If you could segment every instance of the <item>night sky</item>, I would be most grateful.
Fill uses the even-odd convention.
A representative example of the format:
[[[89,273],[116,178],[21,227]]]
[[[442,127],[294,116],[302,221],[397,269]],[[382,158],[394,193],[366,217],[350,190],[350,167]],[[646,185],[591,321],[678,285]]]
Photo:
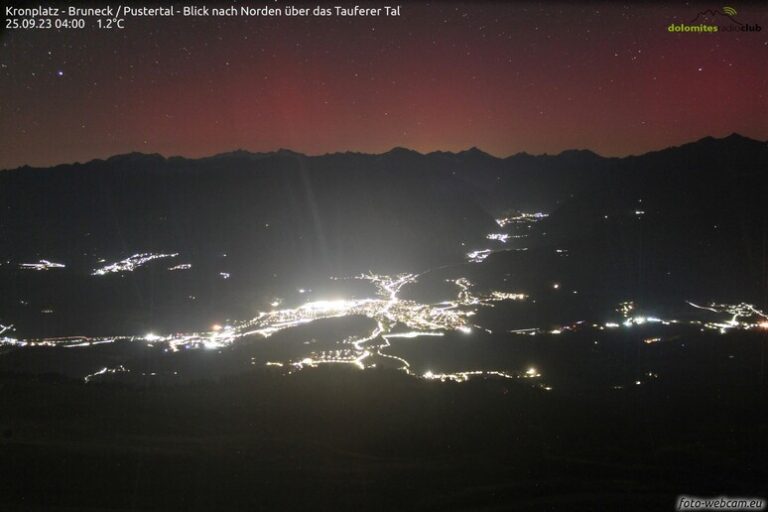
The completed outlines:
[[[425,152],[436,150],[456,151],[476,146],[500,157],[519,152],[555,153],[572,148],[588,148],[604,155],[635,154],[712,135],[722,137],[732,132],[768,140],[768,6],[757,4],[736,5],[739,21],[761,24],[760,33],[672,34],[665,29],[671,23],[688,23],[699,11],[720,5],[636,6],[596,3],[577,6],[467,2],[463,4],[403,5],[402,17],[354,18],[129,18],[123,31],[73,30],[4,31],[0,53],[0,168],[81,161],[134,151],[196,157],[237,149],[264,151],[286,148],[310,154],[343,151],[382,152],[399,145]]]

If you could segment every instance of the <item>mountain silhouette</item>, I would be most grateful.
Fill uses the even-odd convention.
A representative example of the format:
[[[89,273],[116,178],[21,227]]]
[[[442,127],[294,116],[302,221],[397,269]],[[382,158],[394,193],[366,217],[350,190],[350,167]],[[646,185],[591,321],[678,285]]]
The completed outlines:
[[[768,187],[768,144],[734,134],[721,139],[707,137],[695,142],[642,155],[607,161],[605,174],[598,187],[576,195],[556,209],[542,225],[550,242],[561,247],[578,248],[572,254],[571,262],[582,283],[598,284],[605,289],[621,287],[634,294],[653,294],[682,298],[693,294],[715,300],[743,300],[766,301],[768,288],[768,210],[765,206],[765,191]]]
[[[41,332],[136,332],[162,317],[168,329],[219,310],[247,319],[258,305],[311,281],[368,272],[414,272],[447,264],[463,264],[467,252],[487,246],[486,235],[501,230],[493,219],[508,210],[551,212],[524,241],[530,251],[494,254],[477,271],[508,275],[522,286],[531,279],[548,280],[557,275],[568,275],[572,288],[623,297],[661,296],[673,301],[699,296],[716,300],[764,300],[768,284],[768,212],[763,203],[768,185],[768,144],[735,134],[719,139],[709,137],[681,146],[623,158],[605,158],[586,150],[565,151],[556,155],[518,154],[502,159],[476,149],[425,154],[399,147],[382,154],[339,153],[311,157],[287,150],[259,154],[241,150],[198,159],[131,153],[102,160],[44,168],[25,167],[0,172],[0,288],[0,307],[6,316]],[[96,267],[143,252],[178,253],[172,264],[192,264],[193,272],[171,272],[161,259],[141,271],[95,278],[88,277]],[[67,264],[67,271],[33,272],[18,269],[19,264],[43,259]],[[54,305],[68,314],[39,316],[39,311]],[[553,249],[568,249],[566,259]]]

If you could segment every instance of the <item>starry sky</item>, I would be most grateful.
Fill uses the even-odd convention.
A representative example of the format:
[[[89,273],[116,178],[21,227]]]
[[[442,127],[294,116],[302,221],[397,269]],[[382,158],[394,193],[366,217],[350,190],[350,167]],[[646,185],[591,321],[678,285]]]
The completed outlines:
[[[588,148],[606,156],[636,154],[701,138],[735,133],[768,140],[768,4],[737,4],[739,21],[762,25],[761,33],[679,34],[665,30],[670,23],[688,23],[702,9],[720,7],[706,4],[513,3],[467,1],[463,3],[404,4],[401,17],[353,18],[128,18],[125,30],[6,30],[0,38],[0,168],[84,161],[132,151],[197,157],[238,149],[269,151],[283,147],[310,154],[344,151],[382,152],[399,145],[423,152],[438,150],[456,151],[475,146],[501,157],[519,152],[554,153],[573,148]]]

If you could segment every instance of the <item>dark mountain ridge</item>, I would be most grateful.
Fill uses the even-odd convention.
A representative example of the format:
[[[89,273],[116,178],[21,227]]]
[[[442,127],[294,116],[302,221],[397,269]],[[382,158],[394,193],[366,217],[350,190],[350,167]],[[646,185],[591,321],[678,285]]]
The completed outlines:
[[[310,157],[286,150],[270,153],[230,152],[199,159],[130,153],[92,162],[36,169],[24,168],[0,172],[0,287],[6,291],[0,304],[2,314],[31,326],[50,304],[59,312],[75,299],[83,306],[57,318],[73,319],[75,323],[56,326],[55,333],[82,332],[77,319],[93,324],[86,314],[93,303],[113,315],[97,314],[104,323],[99,332],[111,332],[116,323],[168,315],[159,305],[187,301],[177,309],[180,321],[221,308],[245,317],[258,305],[312,280],[367,272],[398,273],[465,261],[466,252],[494,245],[484,236],[502,230],[493,219],[503,210],[542,210],[552,213],[525,241],[531,255],[526,261],[513,253],[494,254],[482,267],[509,275],[525,288],[523,279],[549,281],[558,276],[569,289],[604,291],[616,297],[661,296],[679,301],[688,298],[768,301],[768,210],[764,205],[764,192],[768,187],[768,146],[736,134],[720,139],[708,137],[682,146],[625,158],[607,158],[582,150],[536,156],[521,154],[502,159],[476,150],[423,154],[399,147],[378,156],[347,152]],[[143,252],[180,254],[172,263],[153,263],[140,271],[90,278],[94,268]],[[19,272],[18,264],[44,259],[67,264],[67,272]],[[166,272],[169,266],[181,263],[193,264],[192,273]]]
[[[381,261],[403,264],[430,253],[457,256],[463,252],[461,242],[474,242],[494,228],[493,217],[508,209],[549,211],[557,213],[548,222],[550,233],[563,238],[586,231],[590,214],[607,208],[608,195],[623,205],[632,189],[650,198],[663,193],[668,199],[683,190],[701,189],[696,197],[709,197],[720,181],[761,179],[767,144],[734,134],[722,139],[710,138],[637,156],[607,159],[587,150],[566,150],[557,155],[532,155],[521,153],[501,159],[473,147],[457,153],[439,152],[424,154],[405,148],[395,148],[383,154],[337,153],[311,157],[283,149],[265,154],[241,150],[195,159],[134,152],[81,164],[67,164],[49,168],[21,168],[0,172],[0,199],[5,209],[0,228],[7,243],[0,245],[0,256],[6,259],[58,253],[82,252],[84,242],[93,252],[110,255],[141,247],[167,251],[179,246],[222,248],[223,253],[236,247],[263,252],[265,244],[276,249],[282,260],[288,252],[307,254],[307,264],[341,268],[356,262],[366,267]],[[397,251],[386,251],[397,242]]]
[[[682,146],[606,162],[606,175],[595,188],[577,194],[559,208],[540,226],[554,245],[581,249],[571,256],[582,282],[596,284],[606,288],[627,287],[631,292],[680,297],[703,296],[713,300],[741,300],[768,301],[768,209],[765,205],[765,191],[768,187],[768,144],[734,134],[721,139],[709,137]]]
[[[331,273],[345,268],[365,269],[390,263],[407,268],[434,260],[433,255],[461,254],[459,242],[482,238],[482,232],[494,226],[493,217],[477,204],[461,182],[450,175],[427,169],[415,173],[410,163],[396,155],[365,156],[333,155],[310,157],[284,152],[261,154],[238,152],[195,160],[133,153],[100,160],[45,169],[21,169],[0,173],[0,200],[6,209],[0,224],[5,242],[0,248],[3,258],[65,257],[85,251],[108,258],[144,250],[205,252],[258,254],[285,264],[285,258],[302,260],[295,263],[323,268]]]

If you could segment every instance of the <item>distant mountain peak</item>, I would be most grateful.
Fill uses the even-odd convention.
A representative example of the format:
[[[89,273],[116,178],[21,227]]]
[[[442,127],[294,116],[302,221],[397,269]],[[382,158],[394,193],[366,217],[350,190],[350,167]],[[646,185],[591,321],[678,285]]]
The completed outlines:
[[[286,148],[281,148],[276,151],[276,154],[283,156],[300,157],[304,156],[303,154]]]
[[[114,155],[106,159],[107,162],[123,162],[135,160],[165,160],[165,157],[158,153],[143,153],[135,151],[129,153]]]
[[[281,148],[277,150],[269,152],[254,152],[242,149],[237,149],[232,151],[216,154],[209,157],[204,157],[203,159],[241,158],[258,159],[276,156],[303,157],[304,155],[289,149]]]
[[[399,146],[397,146],[384,153],[384,155],[396,156],[401,155],[420,156],[422,154],[412,149],[407,148]]]
[[[739,141],[754,141],[754,139],[749,138],[735,132],[734,132],[729,135],[723,138],[723,140],[730,141],[738,140]]]
[[[222,155],[247,156],[252,156],[256,154],[254,152],[240,148],[237,149],[226,153],[222,153]]]
[[[576,156],[592,158],[600,158],[600,155],[599,155],[593,151],[586,149],[571,149],[560,152],[558,156]]]
[[[461,156],[477,158],[477,157],[488,158],[495,158],[495,157],[484,151],[475,146],[470,147],[470,148],[457,153],[457,155]]]
[[[737,144],[760,144],[765,142],[743,136],[744,135],[734,132],[729,135],[719,138],[711,136],[704,137],[696,141],[688,144],[726,144],[730,145]]]

